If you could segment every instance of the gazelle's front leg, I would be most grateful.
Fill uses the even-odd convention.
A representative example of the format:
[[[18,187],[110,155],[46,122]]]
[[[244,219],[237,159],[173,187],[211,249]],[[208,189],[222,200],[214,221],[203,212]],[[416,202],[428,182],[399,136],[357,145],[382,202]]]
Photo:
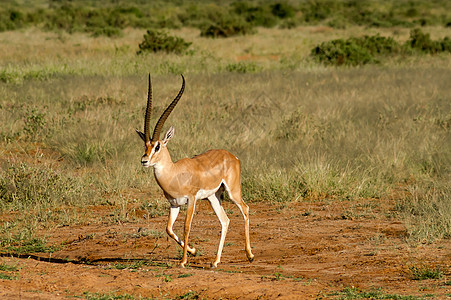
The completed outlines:
[[[187,262],[187,252],[189,251],[188,240],[192,222],[195,208],[196,201],[195,197],[190,197],[188,200],[188,205],[186,215],[184,231],[184,232],[183,255],[180,264],[181,267],[184,267]]]
[[[172,207],[171,205],[169,216],[169,218],[166,230],[167,234],[173,239],[183,248],[184,244],[178,236],[174,233],[173,228],[174,223],[176,220],[180,210],[180,207]],[[196,251],[196,249],[188,246],[187,250],[190,254],[195,255]]]

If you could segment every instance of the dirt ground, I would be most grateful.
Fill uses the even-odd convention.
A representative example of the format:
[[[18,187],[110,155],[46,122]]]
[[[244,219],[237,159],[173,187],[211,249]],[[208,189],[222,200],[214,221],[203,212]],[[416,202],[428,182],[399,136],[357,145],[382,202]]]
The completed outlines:
[[[143,211],[135,210],[136,222],[114,224],[98,222],[81,226],[60,227],[46,233],[51,244],[63,244],[58,251],[51,253],[36,253],[12,257],[4,254],[0,259],[0,264],[17,266],[17,271],[2,271],[13,279],[0,279],[0,299],[59,299],[125,295],[122,299],[138,299],[142,297],[169,299],[324,299],[344,297],[343,290],[362,291],[377,291],[384,295],[397,295],[420,296],[430,299],[449,299],[451,292],[451,249],[449,239],[433,244],[413,246],[406,242],[406,228],[398,221],[390,216],[391,202],[382,200],[367,200],[362,202],[324,201],[278,205],[251,203],[251,241],[255,258],[253,264],[247,261],[244,251],[244,223],[238,210],[231,202],[223,202],[231,221],[221,262],[217,269],[209,269],[210,264],[214,259],[220,232],[219,222],[205,200],[198,203],[190,240],[192,245],[198,248],[199,255],[189,258],[189,266],[183,269],[176,266],[182,254],[174,241],[168,239],[165,232],[167,215],[147,219]],[[443,276],[439,279],[414,280],[411,268],[415,267],[441,268]],[[176,232],[181,233],[183,214],[176,223]],[[93,207],[94,213],[107,214],[106,209]]]

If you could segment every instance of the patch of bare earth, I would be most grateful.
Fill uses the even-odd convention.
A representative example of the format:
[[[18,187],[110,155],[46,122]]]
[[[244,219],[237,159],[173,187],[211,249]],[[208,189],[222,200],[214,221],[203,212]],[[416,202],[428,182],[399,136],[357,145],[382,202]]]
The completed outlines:
[[[228,299],[292,299],[333,298],[333,294],[347,287],[355,287],[366,291],[380,287],[385,294],[422,296],[433,295],[437,299],[445,299],[451,292],[451,287],[445,284],[451,276],[451,254],[449,240],[427,245],[411,246],[406,241],[406,231],[402,224],[389,216],[391,203],[381,200],[368,200],[363,203],[332,201],[278,205],[251,203],[251,239],[255,260],[252,264],[247,261],[244,251],[244,230],[243,221],[238,209],[228,202],[224,203],[231,221],[221,262],[217,269],[208,269],[214,259],[220,232],[219,222],[206,201],[199,201],[191,235],[191,244],[198,248],[199,256],[189,258],[189,266],[184,269],[176,267],[181,254],[178,246],[165,235],[167,216],[148,219],[137,210],[136,221],[127,223],[95,222],[81,226],[60,227],[46,233],[51,244],[61,244],[61,249],[53,253],[35,253],[18,257],[3,255],[0,259],[0,264],[17,266],[12,279],[0,279],[0,299],[64,299],[68,297],[83,297],[97,293],[111,295],[131,295],[135,297],[174,298],[182,296],[187,298]],[[411,266],[440,267],[444,275],[441,279],[414,281],[409,270]],[[182,214],[176,225],[176,232],[182,232]]]

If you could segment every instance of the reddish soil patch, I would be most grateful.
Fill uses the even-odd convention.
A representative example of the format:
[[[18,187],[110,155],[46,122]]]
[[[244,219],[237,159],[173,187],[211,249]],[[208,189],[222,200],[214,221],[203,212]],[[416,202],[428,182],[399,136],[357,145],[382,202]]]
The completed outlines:
[[[135,297],[199,299],[287,299],[340,298],[338,294],[346,288],[354,287],[365,292],[379,287],[381,293],[416,296],[434,295],[435,299],[446,299],[451,293],[451,254],[449,241],[413,247],[407,243],[405,229],[401,223],[389,217],[390,204],[380,200],[369,200],[364,203],[329,201],[310,203],[295,203],[284,206],[251,203],[251,239],[255,260],[252,264],[247,261],[244,251],[244,231],[243,220],[236,207],[228,202],[223,203],[231,221],[221,264],[213,271],[208,267],[214,259],[220,232],[219,223],[206,201],[199,202],[193,224],[191,244],[199,249],[200,255],[189,258],[189,266],[183,270],[176,265],[181,255],[177,245],[166,237],[165,230],[167,215],[146,220],[138,210],[136,222],[119,224],[95,223],[81,226],[61,227],[46,233],[52,244],[62,244],[61,250],[51,253],[36,253],[19,257],[0,257],[0,264],[17,266],[17,271],[4,271],[0,273],[11,275],[12,279],[0,279],[0,299],[65,299],[69,297],[87,297],[94,294],[103,295],[131,295]],[[439,267],[444,275],[439,279],[413,280],[410,266]],[[176,224],[176,231],[181,233],[181,218]]]

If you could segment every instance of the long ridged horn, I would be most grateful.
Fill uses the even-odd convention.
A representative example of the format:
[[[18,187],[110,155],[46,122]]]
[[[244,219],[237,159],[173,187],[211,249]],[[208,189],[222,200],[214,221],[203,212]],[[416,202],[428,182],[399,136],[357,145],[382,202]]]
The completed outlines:
[[[156,125],[153,133],[152,140],[153,141],[159,140],[161,130],[166,120],[174,108],[181,97],[184,91],[185,85],[185,79],[183,75],[181,73],[182,80],[183,80],[181,89],[176,97],[166,109],[160,117]]]
[[[148,95],[147,106],[145,115],[144,130],[145,138],[145,142],[149,142],[150,140],[150,122],[152,107],[152,96],[151,77],[149,72],[148,82],[149,80],[148,89]]]

